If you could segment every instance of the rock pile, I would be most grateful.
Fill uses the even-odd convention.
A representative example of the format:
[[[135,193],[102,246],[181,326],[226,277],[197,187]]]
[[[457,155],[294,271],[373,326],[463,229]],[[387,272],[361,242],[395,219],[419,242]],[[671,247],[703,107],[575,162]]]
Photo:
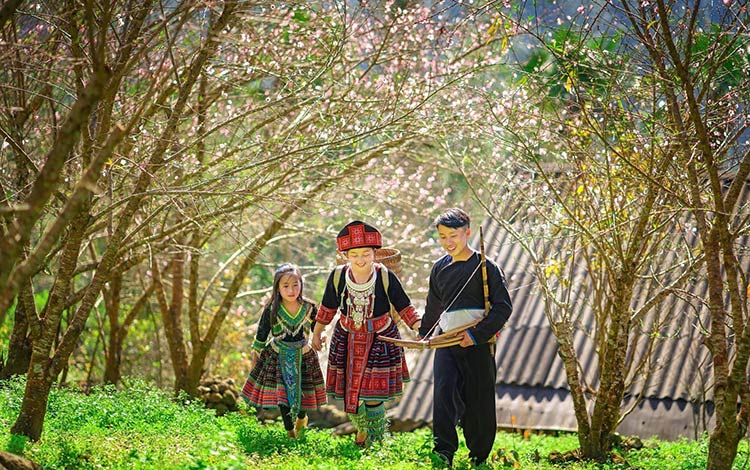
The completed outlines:
[[[221,416],[230,411],[238,411],[239,407],[238,405],[239,393],[234,380],[230,378],[217,377],[212,377],[204,378],[198,388],[198,396],[203,402],[207,408],[216,410],[216,415]]]
[[[309,412],[310,420],[311,424],[315,425],[315,427],[324,428],[333,428],[338,426],[345,422],[348,422],[348,417],[343,411],[330,404],[320,406],[316,411]]]

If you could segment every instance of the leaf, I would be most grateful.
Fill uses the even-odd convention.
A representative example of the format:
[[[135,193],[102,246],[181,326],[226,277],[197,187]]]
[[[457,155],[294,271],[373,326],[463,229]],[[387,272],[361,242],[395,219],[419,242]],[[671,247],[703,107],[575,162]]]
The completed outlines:
[[[501,17],[497,16],[490,27],[487,29],[488,39],[492,39],[500,28],[500,23]]]
[[[560,263],[556,261],[554,261],[554,262],[546,267],[545,268],[545,274],[548,278],[554,276],[559,276],[561,269]]]
[[[571,73],[567,75],[566,83],[565,84],[565,88],[568,93],[571,93],[571,91],[573,87],[573,73]]]

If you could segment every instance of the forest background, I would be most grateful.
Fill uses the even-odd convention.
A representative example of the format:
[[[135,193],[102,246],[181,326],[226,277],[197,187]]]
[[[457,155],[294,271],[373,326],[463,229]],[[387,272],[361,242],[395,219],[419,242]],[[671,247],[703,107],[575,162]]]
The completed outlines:
[[[8,0],[0,7],[1,59],[0,115],[0,376],[25,375],[25,393],[12,433],[39,439],[51,388],[60,383],[120,383],[122,376],[139,377],[193,396],[203,375],[245,376],[250,336],[276,265],[292,260],[304,269],[306,294],[315,299],[335,262],[334,235],[344,223],[359,218],[374,224],[403,256],[403,283],[416,302],[424,297],[429,266],[439,253],[430,222],[440,209],[460,204],[479,222],[489,218],[510,232],[534,262],[532,269],[563,359],[575,407],[582,455],[602,459],[611,448],[627,384],[646,376],[653,364],[628,352],[666,339],[660,332],[675,313],[658,309],[666,297],[688,297],[688,283],[706,282],[706,295],[688,302],[712,357],[706,367],[716,419],[709,446],[708,468],[730,468],[750,418],[747,246],[750,215],[745,196],[750,163],[747,143],[749,55],[746,2],[549,2],[471,1],[416,2],[88,1],[43,2]],[[597,341],[598,366],[590,372],[577,361],[573,338],[581,305],[583,301],[596,312],[596,324],[587,332]],[[577,282],[592,287],[593,296],[574,300],[570,293]],[[568,273],[584,264],[587,276],[574,282]],[[514,260],[496,260],[507,269]],[[597,384],[584,380],[593,371]]]

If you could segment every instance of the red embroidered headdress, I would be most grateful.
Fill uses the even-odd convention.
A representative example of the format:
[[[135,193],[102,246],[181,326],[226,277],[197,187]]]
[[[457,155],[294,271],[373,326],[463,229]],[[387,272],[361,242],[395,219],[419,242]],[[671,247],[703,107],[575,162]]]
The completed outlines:
[[[353,221],[346,225],[337,235],[337,244],[339,251],[343,252],[351,249],[368,247],[373,248],[382,248],[382,234],[374,227],[361,221]]]

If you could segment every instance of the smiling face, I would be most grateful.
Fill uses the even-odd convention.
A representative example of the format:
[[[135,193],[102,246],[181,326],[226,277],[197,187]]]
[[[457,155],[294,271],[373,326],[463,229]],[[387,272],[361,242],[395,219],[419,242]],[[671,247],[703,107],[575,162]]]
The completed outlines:
[[[471,233],[471,229],[467,227],[451,228],[440,224],[437,228],[439,241],[443,249],[455,260],[463,260],[468,259],[472,252],[468,245],[468,239]]]
[[[372,268],[372,263],[374,262],[375,254],[375,250],[372,248],[355,248],[347,251],[346,256],[351,266],[351,268],[354,274],[369,274]]]
[[[279,279],[278,290],[283,302],[289,303],[293,303],[297,301],[301,293],[302,286],[299,277],[294,274],[285,274]]]

